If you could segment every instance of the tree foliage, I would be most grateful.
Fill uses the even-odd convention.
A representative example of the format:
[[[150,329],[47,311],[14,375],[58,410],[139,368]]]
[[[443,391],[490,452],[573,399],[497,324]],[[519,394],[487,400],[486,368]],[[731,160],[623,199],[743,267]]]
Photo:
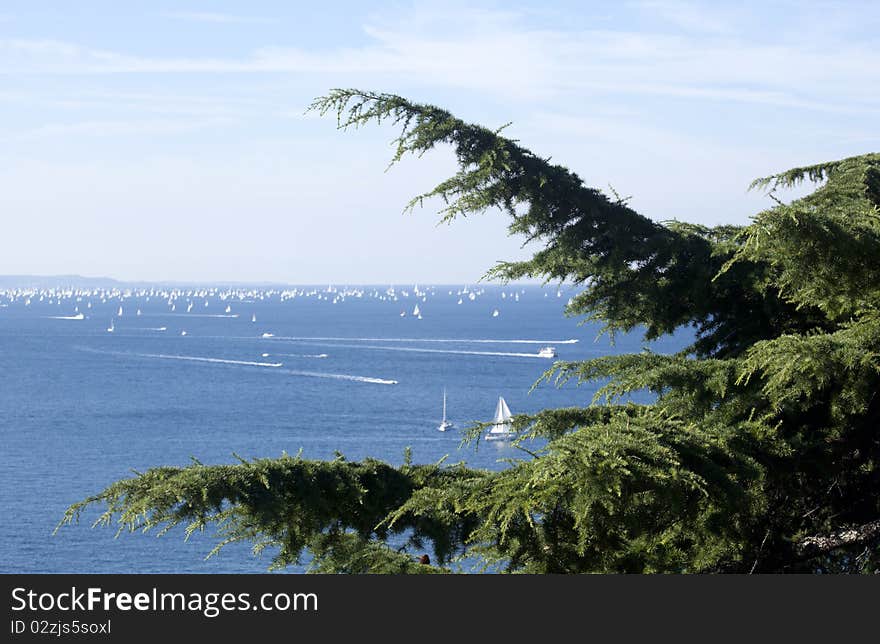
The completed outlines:
[[[488,567],[515,572],[877,572],[880,565],[880,154],[870,154],[793,170],[756,181],[754,187],[769,190],[777,205],[756,215],[750,225],[709,227],[679,222],[658,223],[634,211],[622,200],[586,186],[574,172],[540,157],[494,130],[467,123],[437,107],[413,103],[399,96],[338,89],[312,103],[312,111],[335,114],[342,130],[388,120],[399,128],[392,163],[443,144],[453,147],[459,172],[409,203],[410,208],[439,197],[444,221],[500,207],[510,217],[509,231],[541,244],[531,260],[497,264],[488,274],[506,281],[527,277],[569,281],[582,287],[566,313],[602,323],[607,332],[641,329],[649,340],[691,325],[696,340],[677,355],[633,354],[554,364],[545,381],[606,382],[590,406],[548,410],[516,417],[517,443],[543,436],[547,446],[501,471],[483,471],[456,464],[390,466],[374,460],[322,462],[287,456],[220,466],[161,467],[116,483],[69,509],[62,523],[75,521],[87,505],[105,506],[99,524],[117,523],[121,531],[185,525],[190,532],[216,524],[222,544],[242,540],[278,548],[273,565],[284,567],[311,553],[313,569],[328,572],[438,572],[460,555],[477,557]],[[804,181],[820,184],[810,195],[787,204],[777,200],[774,191]],[[431,545],[436,566],[417,563],[408,552]],[[654,403],[637,406],[625,400],[628,392],[653,391]]]

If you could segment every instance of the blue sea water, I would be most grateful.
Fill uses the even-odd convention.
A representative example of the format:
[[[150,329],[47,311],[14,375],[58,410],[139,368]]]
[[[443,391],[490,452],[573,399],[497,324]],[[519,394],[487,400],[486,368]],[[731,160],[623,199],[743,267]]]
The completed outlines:
[[[555,346],[560,360],[578,360],[615,353],[639,352],[645,344],[638,332],[596,339],[599,328],[562,315],[571,290],[529,285],[421,287],[417,297],[412,286],[396,287],[393,298],[386,287],[300,287],[296,289],[178,290],[171,306],[168,291],[42,293],[0,292],[0,490],[4,519],[0,524],[0,572],[163,573],[264,572],[271,556],[254,557],[246,544],[232,545],[205,561],[214,542],[207,533],[184,542],[182,528],[157,539],[154,533],[117,535],[114,528],[90,528],[97,512],[84,514],[80,524],[52,533],[68,505],[98,492],[113,481],[157,465],[188,465],[192,456],[204,463],[235,463],[233,452],[245,458],[280,456],[283,451],[317,459],[332,458],[336,450],[352,460],[372,456],[398,465],[409,446],[415,462],[464,461],[477,468],[503,468],[505,459],[527,456],[501,442],[460,448],[462,432],[471,422],[491,420],[499,396],[504,396],[513,413],[535,412],[544,408],[589,404],[598,385],[531,388],[553,361],[534,356],[543,345]],[[674,352],[689,342],[685,331],[652,344],[654,352]],[[454,431],[437,432],[445,387]],[[68,319],[79,311],[85,319]],[[421,320],[412,314],[418,304]]]

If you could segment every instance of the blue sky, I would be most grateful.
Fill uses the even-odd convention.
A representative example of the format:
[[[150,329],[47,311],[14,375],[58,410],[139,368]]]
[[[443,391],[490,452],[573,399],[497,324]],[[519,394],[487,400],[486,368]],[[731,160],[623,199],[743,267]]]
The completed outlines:
[[[312,98],[338,86],[391,92],[449,108],[462,118],[496,127],[513,120],[506,134],[575,171],[590,185],[632,196],[631,205],[651,218],[741,224],[771,201],[745,189],[753,178],[791,167],[880,149],[880,4],[873,2],[452,2],[53,2],[0,2],[0,274],[74,273],[144,280],[331,282],[473,282],[498,260],[526,256],[519,239],[506,237],[504,216],[495,212],[437,227],[436,207],[401,215],[407,198],[434,185],[455,169],[449,152],[443,149],[385,172],[393,130],[378,127],[342,134],[331,120],[302,114]]]

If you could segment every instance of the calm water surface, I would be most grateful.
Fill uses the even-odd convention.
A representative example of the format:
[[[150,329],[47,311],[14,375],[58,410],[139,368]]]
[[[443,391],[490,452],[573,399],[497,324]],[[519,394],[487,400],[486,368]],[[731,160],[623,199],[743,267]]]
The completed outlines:
[[[269,556],[253,557],[246,545],[231,546],[205,562],[212,541],[198,536],[185,543],[180,529],[158,539],[152,534],[126,534],[116,539],[114,529],[89,527],[96,513],[84,517],[80,525],[51,534],[67,506],[138,470],[160,465],[187,465],[192,455],[205,463],[236,463],[233,452],[247,458],[302,452],[306,458],[331,458],[337,449],[351,460],[370,456],[398,464],[409,445],[416,462],[433,462],[444,456],[482,468],[504,468],[503,459],[524,454],[495,442],[459,449],[462,428],[475,420],[490,420],[499,396],[504,396],[513,413],[589,403],[596,386],[529,389],[553,361],[534,356],[543,345],[555,346],[560,360],[579,360],[607,354],[640,351],[644,343],[638,333],[596,340],[597,328],[563,316],[562,308],[573,292],[533,286],[420,287],[418,297],[410,284],[389,293],[388,287],[301,287],[282,291],[196,292],[185,288],[173,298],[157,292],[47,295],[0,292],[0,492],[5,519],[0,525],[0,572],[196,572],[263,572],[269,564]],[[655,352],[673,352],[687,343],[687,333],[653,344]],[[448,395],[448,414],[456,429],[438,433],[444,386]]]

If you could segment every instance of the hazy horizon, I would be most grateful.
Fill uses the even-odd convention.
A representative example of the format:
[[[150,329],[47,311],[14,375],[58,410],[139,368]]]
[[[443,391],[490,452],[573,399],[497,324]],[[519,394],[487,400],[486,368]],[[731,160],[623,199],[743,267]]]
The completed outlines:
[[[361,282],[350,280],[324,281],[316,282],[260,280],[230,280],[214,279],[196,280],[176,278],[172,279],[144,279],[130,280],[104,275],[52,274],[10,274],[0,276],[0,287],[18,280],[58,280],[72,280],[84,282],[111,282],[123,285],[175,285],[198,286],[345,286],[357,287],[378,286],[404,286],[419,285],[432,287],[445,286],[478,286],[482,285],[499,286],[511,285],[555,287],[560,284],[558,280],[546,283],[542,280],[517,280],[503,283],[499,280],[485,280],[438,282],[426,282],[408,279],[374,282]],[[566,281],[562,286],[571,286]]]

